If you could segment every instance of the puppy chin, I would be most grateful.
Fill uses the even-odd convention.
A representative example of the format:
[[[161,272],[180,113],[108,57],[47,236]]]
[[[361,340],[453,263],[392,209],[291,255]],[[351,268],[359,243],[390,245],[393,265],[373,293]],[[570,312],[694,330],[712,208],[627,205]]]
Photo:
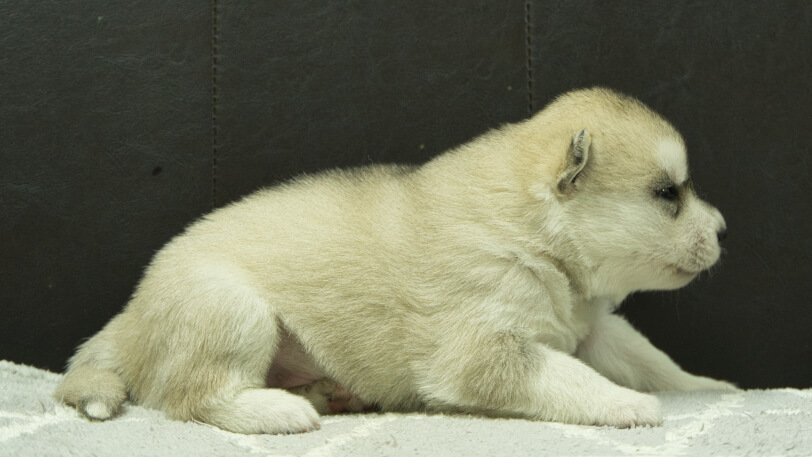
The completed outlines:
[[[663,290],[672,290],[681,288],[687,285],[695,279],[703,270],[691,270],[675,265],[669,265],[663,269],[663,274],[661,275],[662,283],[658,289]]]

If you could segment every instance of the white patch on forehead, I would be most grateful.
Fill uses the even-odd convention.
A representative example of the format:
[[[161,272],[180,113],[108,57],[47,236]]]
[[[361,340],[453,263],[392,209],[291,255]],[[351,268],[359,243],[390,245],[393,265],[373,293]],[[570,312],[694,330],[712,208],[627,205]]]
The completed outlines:
[[[657,155],[663,168],[672,180],[677,184],[682,184],[687,178],[688,171],[687,162],[687,156],[684,145],[671,139],[667,139],[660,142],[657,149]]]

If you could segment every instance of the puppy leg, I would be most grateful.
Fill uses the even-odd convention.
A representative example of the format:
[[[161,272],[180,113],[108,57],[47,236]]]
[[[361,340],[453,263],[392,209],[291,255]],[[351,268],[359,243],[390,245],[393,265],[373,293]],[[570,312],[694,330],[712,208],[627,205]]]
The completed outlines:
[[[265,388],[267,375],[279,341],[279,326],[272,306],[255,293],[251,287],[239,284],[239,276],[221,268],[219,278],[196,276],[187,282],[176,281],[172,296],[177,298],[174,306],[164,308],[166,314],[151,325],[144,325],[153,335],[140,340],[148,343],[146,350],[154,352],[152,373],[139,390],[148,392],[146,404],[164,409],[173,419],[201,421],[232,432],[249,434],[264,433],[272,434],[305,432],[319,428],[318,414],[307,400],[280,389]]]
[[[662,420],[658,398],[616,385],[573,357],[547,347],[525,336],[511,332],[483,332],[480,328],[464,332],[455,332],[456,339],[447,341],[437,352],[429,372],[428,383],[421,388],[429,408],[441,410],[454,410],[577,424],[628,427],[639,425],[659,425]]]
[[[637,331],[622,317],[615,315],[607,315],[596,322],[589,337],[579,345],[576,356],[591,366],[600,373],[616,383],[639,391],[685,391],[708,390],[732,390],[736,387],[729,383],[695,375],[686,372],[664,353],[652,345],[649,340]]]

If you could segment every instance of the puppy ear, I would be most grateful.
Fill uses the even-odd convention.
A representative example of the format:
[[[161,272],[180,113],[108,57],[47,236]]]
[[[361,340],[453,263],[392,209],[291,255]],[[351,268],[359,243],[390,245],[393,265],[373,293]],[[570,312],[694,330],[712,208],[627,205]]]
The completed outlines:
[[[591,137],[588,131],[584,129],[575,134],[571,141],[568,151],[563,171],[558,176],[557,188],[560,193],[565,195],[574,192],[576,188],[575,183],[576,179],[586,164],[589,156],[589,150],[591,143]]]

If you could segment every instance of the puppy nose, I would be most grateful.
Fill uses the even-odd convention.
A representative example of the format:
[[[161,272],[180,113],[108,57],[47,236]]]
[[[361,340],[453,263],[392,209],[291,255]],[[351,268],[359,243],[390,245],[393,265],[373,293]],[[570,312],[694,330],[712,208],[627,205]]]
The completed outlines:
[[[727,229],[728,228],[724,227],[717,232],[717,238],[719,242],[720,242],[724,241],[727,237]]]

